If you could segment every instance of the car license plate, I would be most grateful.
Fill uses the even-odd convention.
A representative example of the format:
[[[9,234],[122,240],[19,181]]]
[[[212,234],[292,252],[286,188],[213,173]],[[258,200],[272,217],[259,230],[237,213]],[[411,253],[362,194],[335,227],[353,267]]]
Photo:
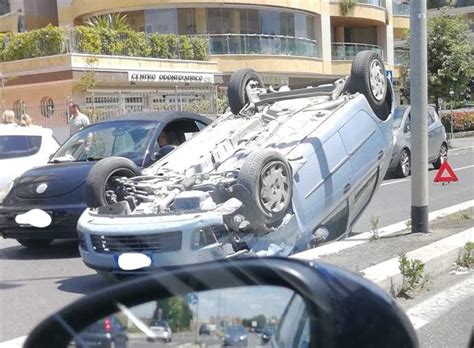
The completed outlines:
[[[43,210],[39,209],[33,209],[21,214],[15,215],[15,222],[21,227],[30,227],[45,228],[51,225],[52,221],[51,215]]]
[[[126,271],[131,271],[138,270],[151,267],[153,264],[151,255],[142,253],[134,252],[125,253],[114,255],[116,269]]]

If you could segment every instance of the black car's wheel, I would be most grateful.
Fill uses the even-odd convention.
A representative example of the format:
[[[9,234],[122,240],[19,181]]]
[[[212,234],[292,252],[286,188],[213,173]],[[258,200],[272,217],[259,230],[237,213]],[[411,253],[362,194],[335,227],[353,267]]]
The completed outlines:
[[[22,239],[17,239],[18,243],[19,243],[23,246],[29,248],[42,248],[47,246],[51,244],[53,240],[52,238],[48,239],[26,239],[20,238]]]
[[[433,161],[433,166],[435,169],[439,169],[444,161],[447,160],[448,154],[448,147],[446,143],[443,143],[440,148],[439,155],[436,161],[434,163]]]
[[[264,84],[262,78],[252,69],[246,69],[240,69],[233,73],[230,78],[228,85],[228,99],[230,108],[233,114],[237,115],[248,102],[248,99],[246,93],[246,86],[251,82],[255,83],[259,88],[264,88]]]
[[[350,79],[348,86],[348,90],[352,93],[358,92],[364,95],[377,116],[382,119],[386,119],[386,118],[390,112],[390,108],[387,104],[388,81],[385,75],[385,69],[384,64],[377,52],[373,51],[364,51],[357,54],[352,64]]]
[[[291,208],[292,192],[292,175],[291,168],[287,160],[277,151],[270,149],[263,149],[251,153],[246,159],[243,164],[239,174],[238,182],[249,191],[259,210],[265,219],[264,224],[271,225],[281,221]]]
[[[406,177],[410,175],[411,169],[411,158],[410,151],[407,149],[403,149],[400,155],[399,162],[396,169],[395,174],[399,177]]]
[[[120,157],[108,157],[99,161],[93,166],[86,179],[85,196],[87,206],[91,208],[95,208],[113,203],[107,193],[116,190],[116,183],[115,179],[119,177],[133,177],[139,175],[140,171],[134,162],[129,159]]]

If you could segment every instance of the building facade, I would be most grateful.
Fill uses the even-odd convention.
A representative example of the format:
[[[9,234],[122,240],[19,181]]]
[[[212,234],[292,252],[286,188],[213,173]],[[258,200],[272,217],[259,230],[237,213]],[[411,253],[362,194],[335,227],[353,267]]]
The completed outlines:
[[[225,92],[225,86],[231,73],[242,67],[252,68],[262,74],[266,83],[276,85],[288,84],[295,85],[332,79],[349,73],[352,60],[358,51],[373,49],[381,54],[394,79],[399,78],[394,48],[395,43],[404,40],[409,24],[408,6],[397,0],[359,0],[354,7],[346,11],[341,0],[268,0],[262,1],[240,0],[229,1],[215,0],[56,0],[56,8],[51,13],[51,22],[67,28],[78,25],[97,15],[124,14],[134,30],[147,32],[172,33],[179,35],[200,35],[208,40],[210,59],[203,62],[115,56],[96,56],[92,67],[84,55],[72,52],[64,55],[29,59],[1,64],[2,82],[2,98],[4,107],[26,108],[41,124],[49,125],[64,122],[65,100],[79,99],[88,107],[92,104],[106,108],[108,104],[120,106],[120,111],[155,109],[159,104],[166,103],[181,108],[183,104],[202,99],[216,99]],[[92,69],[98,81],[86,95],[77,96],[73,91],[74,84]],[[54,105],[54,116],[45,117],[45,108],[50,108]],[[111,114],[117,111],[111,107]]]

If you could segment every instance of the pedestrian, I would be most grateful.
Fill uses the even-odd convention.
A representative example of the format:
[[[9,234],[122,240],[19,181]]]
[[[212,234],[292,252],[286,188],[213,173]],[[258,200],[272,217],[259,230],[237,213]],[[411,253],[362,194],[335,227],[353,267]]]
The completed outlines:
[[[69,112],[71,116],[69,121],[70,125],[70,135],[71,135],[82,129],[87,126],[90,125],[90,121],[88,117],[84,114],[80,112],[80,108],[78,104],[72,101],[69,105]]]
[[[25,114],[21,116],[20,125],[20,126],[25,127],[31,126],[32,124],[32,120],[30,116],[26,114]]]
[[[10,110],[5,110],[2,117],[2,124],[8,125],[12,125],[16,126],[17,124],[15,121],[15,115],[14,111]]]

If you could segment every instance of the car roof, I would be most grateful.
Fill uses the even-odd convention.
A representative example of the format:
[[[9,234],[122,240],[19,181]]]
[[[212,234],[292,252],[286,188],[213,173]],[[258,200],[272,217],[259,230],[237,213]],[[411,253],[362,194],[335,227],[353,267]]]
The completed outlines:
[[[207,124],[211,123],[213,121],[209,118],[196,113],[181,111],[147,111],[145,112],[137,112],[125,114],[118,117],[108,119],[97,122],[98,123],[104,123],[120,121],[159,121],[167,123],[177,118],[188,118],[197,120]]]
[[[52,136],[53,133],[51,128],[44,128],[40,126],[33,126],[23,127],[21,126],[3,125],[4,124],[0,125],[0,135],[33,135]]]

